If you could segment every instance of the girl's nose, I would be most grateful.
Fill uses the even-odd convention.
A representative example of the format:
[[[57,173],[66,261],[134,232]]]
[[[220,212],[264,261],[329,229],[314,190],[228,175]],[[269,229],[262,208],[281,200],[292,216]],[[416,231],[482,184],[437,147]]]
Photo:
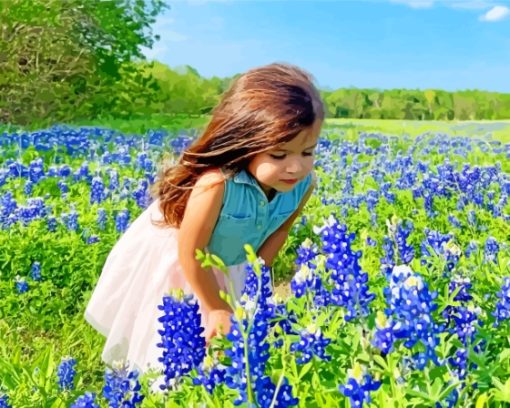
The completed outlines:
[[[290,162],[287,167],[287,172],[290,173],[299,173],[303,168],[301,161],[299,159],[295,159]]]

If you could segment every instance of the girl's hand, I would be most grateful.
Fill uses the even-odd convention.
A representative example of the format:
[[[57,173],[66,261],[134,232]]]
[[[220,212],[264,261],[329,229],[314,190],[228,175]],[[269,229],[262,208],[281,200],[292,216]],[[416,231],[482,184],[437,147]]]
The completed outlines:
[[[217,310],[212,310],[209,314],[208,318],[208,322],[205,333],[205,339],[207,344],[209,343],[210,339],[220,334],[226,335],[230,331],[231,325],[230,318],[233,312],[221,309]]]

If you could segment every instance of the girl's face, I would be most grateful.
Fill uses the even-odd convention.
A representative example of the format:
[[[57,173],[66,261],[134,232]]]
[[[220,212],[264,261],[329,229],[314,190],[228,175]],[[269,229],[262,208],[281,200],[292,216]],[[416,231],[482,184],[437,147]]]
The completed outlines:
[[[248,171],[257,181],[267,196],[270,194],[271,189],[281,192],[291,191],[297,183],[308,175],[313,168],[314,154],[314,149],[317,144],[322,124],[321,120],[317,119],[312,126],[303,130],[291,140],[274,149],[255,155],[248,165]]]

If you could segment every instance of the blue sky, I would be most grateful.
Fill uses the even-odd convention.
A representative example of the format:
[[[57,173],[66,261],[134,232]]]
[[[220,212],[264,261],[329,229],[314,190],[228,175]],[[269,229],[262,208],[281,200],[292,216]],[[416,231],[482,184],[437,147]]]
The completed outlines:
[[[250,68],[278,61],[293,63],[311,72],[320,87],[334,89],[342,87],[374,88],[443,89],[447,90],[474,89],[510,92],[510,0],[341,0],[337,1],[201,0],[168,1],[170,8],[158,18],[153,30],[162,37],[152,49],[143,51],[149,59],[156,59],[173,67],[186,64],[193,66],[204,77],[218,76],[224,77],[243,72]]]

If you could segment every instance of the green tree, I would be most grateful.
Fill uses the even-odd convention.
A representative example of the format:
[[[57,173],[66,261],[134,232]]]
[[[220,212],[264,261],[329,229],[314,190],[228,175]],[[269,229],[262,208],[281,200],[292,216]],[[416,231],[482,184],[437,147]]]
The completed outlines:
[[[139,84],[150,79],[136,72],[137,65],[131,62],[144,58],[140,47],[151,47],[156,38],[149,27],[164,7],[163,0],[84,1],[80,0],[2,0],[0,4],[0,80],[0,121],[22,124],[43,120],[51,121],[71,119],[75,117],[97,115],[108,110],[116,110],[123,99],[122,95],[115,94],[122,86],[134,81]]]

